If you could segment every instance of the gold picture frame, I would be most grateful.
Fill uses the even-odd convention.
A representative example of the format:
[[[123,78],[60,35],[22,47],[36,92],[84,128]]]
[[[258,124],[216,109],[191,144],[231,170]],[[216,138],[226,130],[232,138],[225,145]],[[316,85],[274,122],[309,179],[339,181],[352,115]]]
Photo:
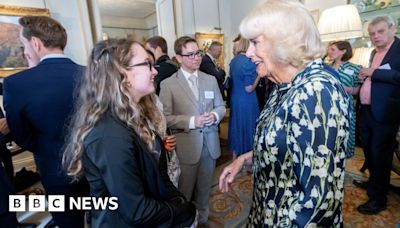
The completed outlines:
[[[223,65],[224,63],[224,36],[223,34],[203,33],[195,33],[195,38],[200,49],[205,53],[206,53],[208,49],[210,44],[214,41],[217,41],[221,43],[222,45],[222,53],[220,57],[216,60],[218,64]]]
[[[50,13],[48,9],[25,7],[16,6],[0,5],[0,45],[1,43],[0,52],[0,77],[5,77],[18,72],[27,68],[27,63],[23,55],[23,46],[19,39],[19,28],[18,19],[22,16],[32,15],[33,16],[50,16]]]

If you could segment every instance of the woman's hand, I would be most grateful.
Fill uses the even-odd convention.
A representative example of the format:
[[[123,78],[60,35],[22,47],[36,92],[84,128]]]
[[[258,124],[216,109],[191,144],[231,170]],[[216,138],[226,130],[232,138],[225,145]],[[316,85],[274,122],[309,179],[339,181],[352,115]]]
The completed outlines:
[[[174,135],[166,135],[168,136],[164,136],[163,140],[164,146],[167,151],[171,151],[175,149],[176,143],[176,136]]]
[[[367,77],[371,77],[375,69],[373,68],[363,68],[360,70],[359,77],[361,80],[365,80]]]
[[[229,191],[229,184],[231,184],[238,173],[242,168],[246,160],[247,159],[252,157],[252,152],[247,152],[247,153],[240,156],[234,160],[231,164],[224,168],[224,169],[219,179],[219,187],[220,191],[224,193]]]

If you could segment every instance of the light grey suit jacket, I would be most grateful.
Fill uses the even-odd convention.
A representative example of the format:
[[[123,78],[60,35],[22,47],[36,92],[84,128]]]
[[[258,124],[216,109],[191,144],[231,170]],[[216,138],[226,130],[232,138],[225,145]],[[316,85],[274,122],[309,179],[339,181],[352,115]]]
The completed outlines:
[[[220,155],[220,145],[218,131],[218,123],[203,128],[189,129],[189,123],[191,116],[201,115],[203,107],[201,107],[200,102],[204,103],[207,112],[215,112],[219,115],[219,120],[222,120],[226,111],[224,102],[215,77],[198,71],[199,101],[197,101],[190,87],[181,70],[179,70],[161,83],[160,99],[163,104],[163,110],[167,121],[167,125],[176,136],[177,141],[176,150],[180,162],[184,164],[194,164],[199,161],[203,145],[203,140],[205,140],[208,149],[212,158],[217,159]],[[213,98],[210,98],[210,94],[213,94]],[[208,98],[204,95],[208,93]]]

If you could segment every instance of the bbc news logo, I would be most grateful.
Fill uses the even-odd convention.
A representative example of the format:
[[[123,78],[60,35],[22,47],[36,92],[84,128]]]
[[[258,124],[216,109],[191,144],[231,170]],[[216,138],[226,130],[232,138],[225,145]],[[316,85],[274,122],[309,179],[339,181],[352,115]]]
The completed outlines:
[[[70,210],[118,210],[118,197],[68,197],[69,201],[68,205],[65,205],[65,195],[48,195],[46,200],[46,195],[29,195],[27,201],[25,195],[9,195],[9,212],[23,212],[27,210],[34,212],[42,212],[46,211],[46,202],[47,204],[47,211],[52,212],[65,212],[66,207]]]

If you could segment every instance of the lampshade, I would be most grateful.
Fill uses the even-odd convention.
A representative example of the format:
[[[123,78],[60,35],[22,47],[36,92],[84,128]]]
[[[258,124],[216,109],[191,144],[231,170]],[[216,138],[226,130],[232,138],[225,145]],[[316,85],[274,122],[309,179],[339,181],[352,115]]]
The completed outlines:
[[[353,38],[362,37],[363,33],[361,20],[358,12],[355,6],[350,4],[351,5],[343,5],[330,8],[323,11],[319,19],[318,26],[322,41],[342,40],[347,39]]]
[[[373,48],[366,47],[363,47],[359,48],[354,48],[353,51],[354,54],[350,61],[350,62],[361,65],[364,67],[369,67],[369,63],[370,55],[373,49]]]

